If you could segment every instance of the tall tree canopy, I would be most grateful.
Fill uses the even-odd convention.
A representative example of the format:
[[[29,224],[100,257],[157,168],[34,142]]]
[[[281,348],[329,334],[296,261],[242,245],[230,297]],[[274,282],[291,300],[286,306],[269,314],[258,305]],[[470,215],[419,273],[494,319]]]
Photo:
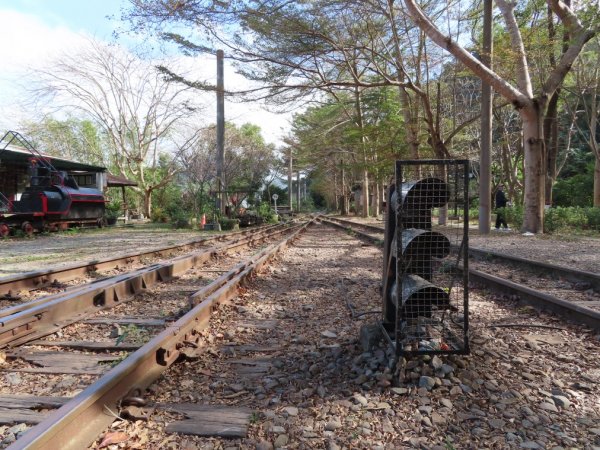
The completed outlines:
[[[155,68],[151,61],[146,61],[116,46],[107,45],[94,41],[89,41],[87,46],[75,54],[64,55],[39,74],[41,80],[34,92],[38,99],[56,110],[79,113],[95,124],[105,136],[110,152],[110,162],[120,175],[134,179],[144,200],[144,213],[150,216],[152,193],[172,180],[176,172],[175,158],[162,159],[170,162],[159,170],[161,153],[170,152],[178,153],[191,143],[188,135],[177,132],[178,128],[199,109],[190,99],[188,86],[168,82]]]
[[[314,94],[318,91],[334,98],[352,97],[352,110],[347,116],[356,130],[361,158],[358,164],[364,167],[360,182],[367,199],[372,184],[378,194],[377,171],[369,169],[379,152],[367,135],[366,103],[369,90],[390,87],[397,89],[399,106],[404,123],[406,156],[417,159],[426,153],[434,157],[467,156],[471,147],[452,144],[468,141],[461,137],[479,113],[466,117],[460,114],[455,70],[450,81],[444,69],[450,60],[447,51],[476,76],[488,83],[517,109],[523,124],[525,230],[542,232],[547,165],[543,118],[548,110],[556,111],[557,91],[586,42],[594,35],[593,25],[597,18],[597,5],[583,1],[573,7],[560,0],[548,0],[546,6],[539,2],[510,3],[505,0],[495,2],[506,29],[497,28],[495,34],[502,50],[502,62],[493,70],[485,67],[476,56],[480,53],[478,23],[471,17],[480,17],[475,4],[430,2],[418,4],[413,0],[319,0],[294,2],[237,0],[226,2],[202,0],[159,1],[131,0],[132,7],[126,15],[137,31],[158,30],[166,40],[173,42],[189,53],[214,52],[215,47],[222,47],[247,78],[261,83],[259,88],[244,93],[251,98],[262,98],[286,106],[293,100],[323,98]],[[165,72],[191,86],[206,88],[206,83],[186,79],[170,68],[162,68]],[[369,214],[365,203],[362,215]]]

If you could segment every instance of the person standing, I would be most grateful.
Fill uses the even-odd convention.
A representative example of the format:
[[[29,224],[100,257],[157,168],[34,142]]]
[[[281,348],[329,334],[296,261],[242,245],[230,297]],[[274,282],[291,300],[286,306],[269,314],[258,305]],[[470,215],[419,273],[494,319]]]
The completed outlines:
[[[505,230],[508,230],[508,227],[502,211],[501,212],[500,208],[505,208],[507,204],[507,199],[505,194],[503,190],[505,185],[500,184],[496,192],[495,196],[496,218],[495,229],[499,231],[501,224]]]

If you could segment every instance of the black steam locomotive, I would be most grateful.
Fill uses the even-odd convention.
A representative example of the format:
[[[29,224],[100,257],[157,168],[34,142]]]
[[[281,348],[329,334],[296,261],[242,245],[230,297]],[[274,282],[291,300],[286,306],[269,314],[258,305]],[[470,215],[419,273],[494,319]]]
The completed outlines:
[[[12,231],[20,229],[29,236],[36,231],[56,231],[68,228],[70,226],[95,225],[100,226],[104,225],[105,199],[103,193],[99,189],[79,187],[74,177],[63,171],[56,170],[47,159],[39,154],[29,158],[29,184],[21,195],[19,199],[10,201],[0,193],[0,237],[7,237]],[[36,151],[29,147],[31,152]]]

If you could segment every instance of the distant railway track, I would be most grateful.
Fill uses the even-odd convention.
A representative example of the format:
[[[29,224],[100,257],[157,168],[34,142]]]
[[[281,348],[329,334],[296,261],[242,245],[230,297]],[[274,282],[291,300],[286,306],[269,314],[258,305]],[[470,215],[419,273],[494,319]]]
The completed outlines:
[[[265,228],[251,232],[240,233],[222,244],[198,249],[190,248],[190,252],[165,261],[152,264],[133,271],[83,284],[52,295],[45,296],[31,301],[0,310],[0,347],[19,345],[56,331],[61,328],[101,309],[113,307],[130,299],[134,296],[158,283],[170,280],[189,269],[205,262],[218,255],[247,246],[278,234],[286,233],[289,228],[282,226]]]
[[[176,253],[191,250],[208,244],[238,237],[250,235],[258,230],[268,230],[278,225],[270,225],[257,228],[231,233],[214,235],[190,241],[186,243],[126,254],[121,254],[114,257],[88,261],[81,263],[76,263],[65,266],[29,272],[22,274],[0,278],[0,299],[10,300],[21,290],[39,289],[67,282],[79,277],[88,277],[90,273],[111,270],[118,268],[126,268],[147,258],[157,259],[170,257]]]
[[[79,374],[91,382],[76,397],[5,396],[4,400],[12,402],[12,407],[0,412],[5,423],[12,420],[36,425],[11,445],[10,449],[37,448],[79,449],[88,446],[115,418],[106,411],[117,411],[124,403],[136,401],[136,392],[142,391],[181,356],[200,351],[199,342],[211,316],[218,309],[218,305],[237,295],[238,286],[296,238],[311,222],[290,226],[270,227],[235,240],[207,248],[193,249],[191,253],[138,270],[100,281],[33,302],[24,309],[2,310],[0,321],[0,346],[5,347],[5,357],[13,364],[2,367],[5,372],[19,373],[23,376],[33,375],[32,384],[45,382],[37,377],[68,373]],[[103,332],[94,329],[109,326],[117,329],[126,328],[131,334],[140,333],[140,328],[158,330],[142,342],[132,344],[117,336],[111,341],[93,337]],[[165,303],[144,300],[143,295],[160,296],[159,286],[163,286]],[[65,330],[62,336],[40,339],[60,329]],[[158,311],[164,312],[162,308],[169,314],[165,317],[154,317]],[[59,351],[40,351],[39,348],[58,347]],[[40,408],[53,410],[48,414],[36,412]],[[86,333],[90,336],[85,341],[77,338]],[[234,257],[224,256],[234,252]],[[126,305],[122,303],[137,300]]]
[[[600,278],[599,274],[513,256],[493,251],[470,247],[469,252],[477,269],[469,266],[469,277],[471,282],[502,295],[510,297],[537,308],[554,312],[565,318],[581,323],[596,329],[600,329]],[[328,216],[319,220],[351,232],[357,236],[379,247],[383,240],[383,228]],[[490,269],[497,273],[502,272],[506,275],[502,277],[486,272],[486,265],[494,263]],[[499,264],[505,269],[500,271]]]

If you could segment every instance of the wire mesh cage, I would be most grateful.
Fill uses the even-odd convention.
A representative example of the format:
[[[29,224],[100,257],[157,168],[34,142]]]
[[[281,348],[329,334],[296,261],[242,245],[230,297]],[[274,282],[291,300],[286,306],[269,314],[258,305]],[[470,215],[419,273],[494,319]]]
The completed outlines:
[[[395,181],[388,190],[384,247],[383,293],[383,326],[384,334],[399,356],[442,353],[458,353],[465,354],[469,352],[468,331],[468,236],[469,164],[467,160],[404,160],[396,162]]]

